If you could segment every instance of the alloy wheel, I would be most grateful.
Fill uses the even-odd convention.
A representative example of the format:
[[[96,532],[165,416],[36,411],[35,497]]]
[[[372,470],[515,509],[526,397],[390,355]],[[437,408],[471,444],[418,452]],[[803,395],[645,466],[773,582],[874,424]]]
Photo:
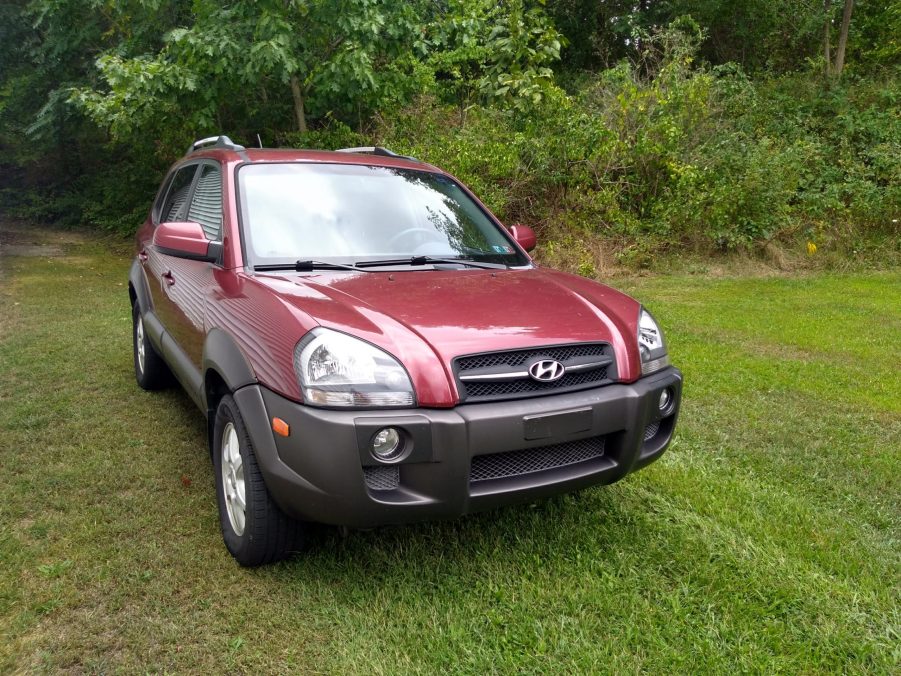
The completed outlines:
[[[243,462],[240,452],[239,441],[235,426],[232,422],[227,422],[222,437],[221,462],[222,484],[226,509],[232,529],[239,537],[243,534],[246,522],[246,497]]]

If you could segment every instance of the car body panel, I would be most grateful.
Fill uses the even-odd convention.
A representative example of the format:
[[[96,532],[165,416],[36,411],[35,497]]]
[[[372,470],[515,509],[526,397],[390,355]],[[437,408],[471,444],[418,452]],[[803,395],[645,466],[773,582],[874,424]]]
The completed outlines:
[[[391,411],[335,411],[303,406],[256,385],[241,390],[241,400],[257,410],[248,426],[255,448],[266,448],[260,465],[274,499],[285,512],[298,519],[362,528],[388,524],[454,517],[507,504],[532,500],[562,492],[613,482],[659,458],[668,445],[678,414],[678,405],[667,414],[668,428],[654,439],[642,438],[648,424],[660,419],[655,404],[661,389],[670,388],[680,398],[683,377],[676,369],[671,368],[631,384],[612,385],[591,390],[523,400],[464,405],[449,409],[414,409]],[[557,414],[588,409],[591,422],[586,430],[554,438],[555,442],[574,442],[603,436],[605,443],[604,455],[593,460],[516,477],[473,483],[471,477],[472,458],[547,446],[548,439],[525,440],[524,419],[533,414]],[[407,429],[421,428],[426,454],[399,465],[399,487],[389,491],[372,491],[365,486],[364,471],[377,463],[366,459],[364,430],[374,430],[390,424]],[[293,429],[303,430],[286,438],[275,435],[265,422],[274,415],[290,422]]]
[[[397,357],[409,369],[420,405],[446,407],[459,403],[450,368],[455,357],[468,354],[574,342],[607,341],[614,346],[621,380],[632,381],[639,375],[637,346],[622,337],[636,335],[639,304],[627,296],[606,287],[579,291],[578,277],[543,269],[516,270],[412,270],[370,273],[332,272],[283,275],[261,274],[254,280],[272,291],[257,302],[289,303],[310,318],[315,317],[320,325],[361,337]],[[284,351],[284,344],[265,352],[289,367],[293,353],[282,359],[275,353]],[[274,340],[257,334],[255,340]],[[281,386],[273,389],[290,396]]]

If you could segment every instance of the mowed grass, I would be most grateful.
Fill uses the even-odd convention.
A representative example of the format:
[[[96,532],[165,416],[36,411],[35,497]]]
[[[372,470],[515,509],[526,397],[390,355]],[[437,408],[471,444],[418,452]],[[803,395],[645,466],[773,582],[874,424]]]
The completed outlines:
[[[310,552],[282,564],[255,570],[239,569],[221,544],[202,416],[179,390],[146,394],[133,383],[125,257],[94,239],[66,244],[64,257],[0,257],[0,670],[395,673],[469,672],[896,673],[901,669],[899,502],[901,475],[901,273],[708,279],[688,276],[619,279],[614,284],[644,300],[665,328],[674,361],[684,370],[687,384],[678,435],[663,460],[613,486],[453,521],[340,535],[335,529],[314,529]]]

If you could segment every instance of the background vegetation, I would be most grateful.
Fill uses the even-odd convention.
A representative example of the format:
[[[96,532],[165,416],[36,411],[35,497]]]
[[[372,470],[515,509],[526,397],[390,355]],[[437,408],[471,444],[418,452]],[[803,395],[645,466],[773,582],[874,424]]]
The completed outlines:
[[[4,209],[36,219],[83,223],[129,234],[143,218],[163,172],[193,139],[222,132],[248,145],[332,147],[378,143],[438,164],[468,183],[505,222],[527,222],[543,231],[543,256],[591,274],[601,246],[627,264],[645,265],[661,249],[772,251],[786,249],[832,252],[897,260],[901,209],[900,2],[864,0],[507,0],[333,0],[213,2],[209,0],[18,0],[0,8],[0,196]]]

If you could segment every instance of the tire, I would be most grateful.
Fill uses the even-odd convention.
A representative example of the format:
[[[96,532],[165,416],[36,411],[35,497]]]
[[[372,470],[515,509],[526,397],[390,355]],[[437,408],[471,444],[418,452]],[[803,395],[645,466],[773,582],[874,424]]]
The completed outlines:
[[[215,416],[213,440],[213,455],[217,498],[221,529],[225,546],[241,566],[250,567],[271,563],[285,558],[297,551],[302,543],[301,525],[283,513],[271,498],[256,460],[252,443],[234,399],[228,394],[220,401]],[[241,497],[245,506],[241,510]]]
[[[157,352],[150,341],[144,328],[143,319],[139,306],[136,301],[133,306],[133,347],[134,367],[137,384],[144,390],[158,390],[166,387],[172,383],[172,375],[167,365],[163,359]]]

